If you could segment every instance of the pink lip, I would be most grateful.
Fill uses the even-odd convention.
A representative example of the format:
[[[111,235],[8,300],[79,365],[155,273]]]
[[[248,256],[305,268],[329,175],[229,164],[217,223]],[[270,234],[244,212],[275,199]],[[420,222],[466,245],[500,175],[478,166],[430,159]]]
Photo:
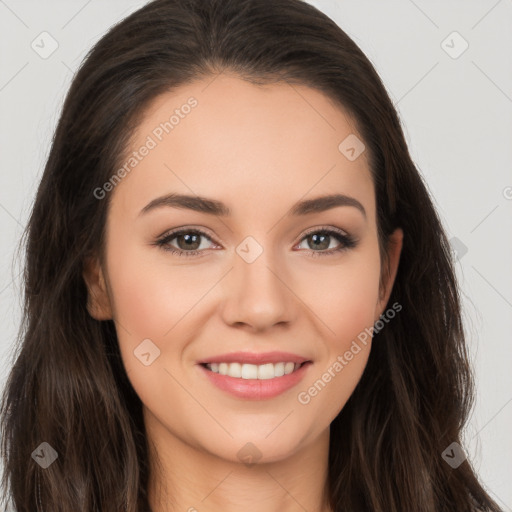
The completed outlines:
[[[205,373],[212,383],[222,390],[231,394],[239,398],[257,400],[261,400],[271,398],[277,396],[298,384],[302,380],[312,363],[308,362],[293,372],[283,376],[265,380],[236,378],[219,374],[209,370],[204,366],[200,364],[198,368]],[[222,359],[223,362],[229,362],[225,359]],[[284,360],[291,361],[289,358]]]
[[[268,363],[291,362],[302,364],[304,362],[309,361],[308,358],[302,357],[296,354],[285,352],[274,351],[274,352],[261,353],[241,352],[236,352],[224,354],[207,358],[198,362],[198,364],[213,363],[220,363],[224,362],[228,363],[235,362],[260,365]]]

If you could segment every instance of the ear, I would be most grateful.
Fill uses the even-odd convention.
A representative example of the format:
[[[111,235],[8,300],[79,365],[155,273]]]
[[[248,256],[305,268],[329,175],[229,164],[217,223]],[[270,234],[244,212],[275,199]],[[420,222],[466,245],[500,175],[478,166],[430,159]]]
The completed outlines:
[[[387,255],[384,259],[384,263],[381,276],[380,282],[379,299],[377,303],[377,311],[378,315],[375,319],[376,322],[384,312],[390,296],[393,287],[397,272],[403,243],[403,230],[400,228],[396,228],[394,232],[389,237],[387,247]]]
[[[85,259],[83,267],[83,277],[88,291],[87,310],[92,317],[97,320],[107,320],[112,319],[112,310],[101,263],[97,257],[90,257]]]

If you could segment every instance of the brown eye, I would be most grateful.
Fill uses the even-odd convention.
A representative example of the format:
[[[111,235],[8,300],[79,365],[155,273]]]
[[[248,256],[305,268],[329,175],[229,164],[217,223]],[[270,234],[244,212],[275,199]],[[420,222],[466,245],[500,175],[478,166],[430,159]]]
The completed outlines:
[[[193,256],[203,252],[207,247],[201,247],[202,239],[206,239],[212,242],[211,238],[203,232],[199,230],[186,229],[182,229],[169,233],[157,241],[156,245],[167,251],[178,255]],[[170,243],[176,239],[175,245]]]
[[[328,249],[330,244],[331,236],[325,233],[315,233],[305,238],[309,243],[310,247],[317,249]]]
[[[303,239],[307,244],[312,256],[331,255],[351,248],[356,246],[356,240],[349,235],[330,229],[320,229],[322,230],[313,231],[307,234]],[[339,242],[339,246],[328,250],[334,238]]]
[[[199,248],[201,241],[201,235],[195,233],[193,234],[187,233],[185,234],[180,234],[174,237],[176,239],[177,243],[179,249],[185,249],[185,250],[189,249],[196,250]]]

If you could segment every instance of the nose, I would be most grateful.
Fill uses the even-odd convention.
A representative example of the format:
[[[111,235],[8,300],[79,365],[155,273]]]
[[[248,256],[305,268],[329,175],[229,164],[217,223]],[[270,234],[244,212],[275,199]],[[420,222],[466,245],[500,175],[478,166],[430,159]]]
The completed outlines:
[[[297,311],[296,304],[298,300],[287,281],[287,275],[282,266],[278,266],[270,250],[264,250],[254,261],[249,262],[235,253],[233,267],[223,284],[223,306],[222,313],[224,321],[231,326],[245,326],[254,331],[264,331],[276,325],[289,323],[295,318]]]

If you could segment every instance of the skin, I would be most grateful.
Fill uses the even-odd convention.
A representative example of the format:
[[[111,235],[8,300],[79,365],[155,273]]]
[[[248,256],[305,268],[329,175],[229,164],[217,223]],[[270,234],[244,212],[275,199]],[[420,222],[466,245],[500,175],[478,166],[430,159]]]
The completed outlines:
[[[131,383],[143,402],[145,423],[151,446],[150,502],[156,511],[328,511],[325,489],[328,465],[329,425],[344,406],[363,373],[371,345],[371,341],[307,404],[301,404],[296,396],[317,381],[365,328],[370,328],[386,310],[398,266],[403,234],[398,228],[389,240],[389,268],[381,268],[377,235],[375,194],[365,152],[351,162],[337,149],[341,141],[356,131],[350,117],[321,93],[308,87],[282,83],[258,87],[226,72],[164,94],[151,103],[131,142],[131,151],[141,147],[155,128],[193,95],[199,104],[114,188],[107,220],[106,257],[103,268],[98,259],[88,260],[83,272],[90,294],[88,310],[96,320],[115,319],[122,358]],[[267,400],[241,400],[214,387],[195,364],[202,358],[240,350],[259,352],[282,350],[299,354],[313,361],[302,383],[278,396]],[[198,195],[223,201],[233,212],[226,218],[185,209],[162,207],[142,215],[138,214],[152,199],[171,192]],[[153,244],[160,236],[177,227],[199,228],[211,238],[201,237],[200,256],[177,256]],[[295,202],[337,192],[354,197],[365,207],[366,217],[355,207],[343,206],[299,217],[285,216]],[[304,232],[316,228],[339,228],[358,239],[356,247],[315,258],[311,254],[339,247],[342,243],[333,237],[318,249]],[[264,250],[253,263],[246,262],[235,250],[247,236],[253,237]],[[160,355],[147,367],[134,354],[134,349],[147,337],[160,349]],[[236,453],[250,441],[262,455],[255,465],[246,465]],[[186,244],[175,237],[168,245],[186,251]],[[385,272],[385,288],[379,291],[380,271]]]

